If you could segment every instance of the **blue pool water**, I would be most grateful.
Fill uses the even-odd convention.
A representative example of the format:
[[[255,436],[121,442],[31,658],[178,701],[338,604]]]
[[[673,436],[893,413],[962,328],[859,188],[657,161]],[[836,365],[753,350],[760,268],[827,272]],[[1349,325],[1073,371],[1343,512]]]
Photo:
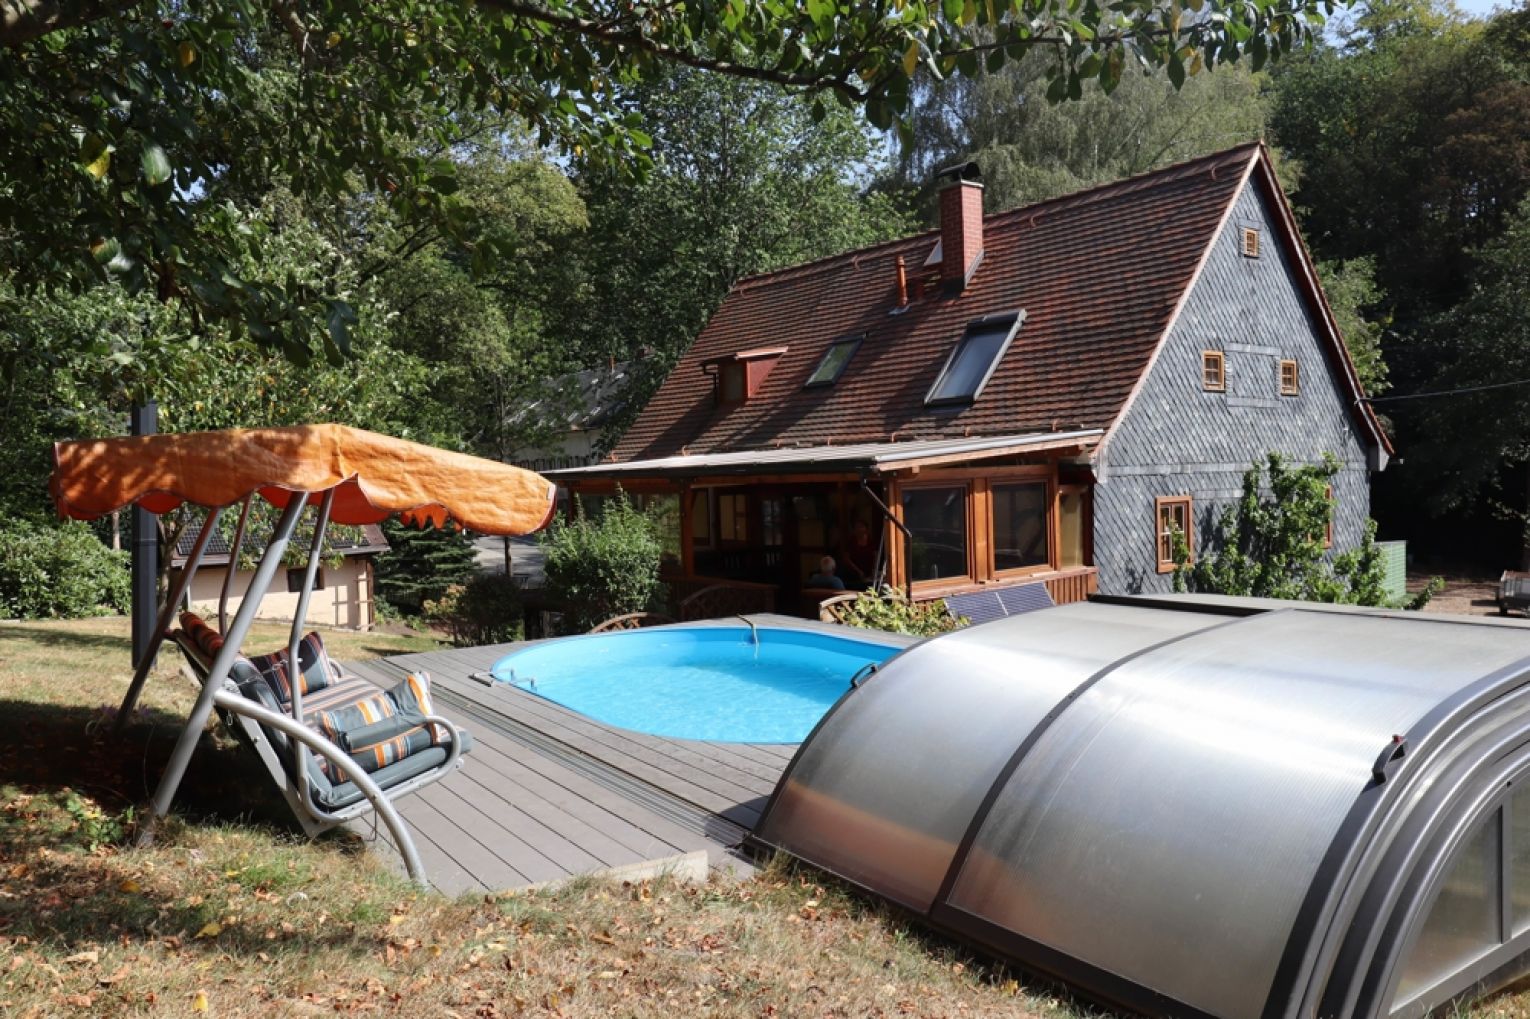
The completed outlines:
[[[760,627],[756,646],[747,627],[665,628],[571,637],[536,645],[501,659],[491,670],[497,680],[515,685],[602,722],[655,735],[700,740],[754,743],[801,743],[831,705],[847,690],[851,677],[868,663],[884,661],[898,651],[896,647],[808,631]]]

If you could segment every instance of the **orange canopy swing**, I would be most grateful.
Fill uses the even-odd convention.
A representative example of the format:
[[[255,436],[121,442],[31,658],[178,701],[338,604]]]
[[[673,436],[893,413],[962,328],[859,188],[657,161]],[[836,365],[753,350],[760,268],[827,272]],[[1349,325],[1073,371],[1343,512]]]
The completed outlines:
[[[412,524],[453,525],[492,535],[523,535],[547,525],[555,510],[555,487],[543,477],[519,468],[337,424],[276,427],[57,442],[50,491],[61,516],[90,520],[134,504],[160,515],[189,502],[209,509],[192,551],[157,622],[150,650],[138,664],[117,720],[119,728],[135,706],[158,644],[167,638],[175,610],[187,591],[223,508],[244,503],[233,545],[237,557],[251,501],[256,494],[283,511],[216,658],[212,660],[200,695],[155,794],[145,838],[168,808],[215,703],[245,714],[259,710],[233,704],[223,686],[303,510],[311,502],[319,506],[305,579],[293,621],[288,661],[299,661],[298,646],[328,522],[368,525],[395,515]],[[366,796],[398,836],[412,875],[419,869],[412,845],[385,794],[373,787]],[[293,691],[293,718],[260,718],[301,742],[313,739],[302,730],[301,694]],[[218,614],[225,629],[228,580]],[[304,767],[296,768],[299,791],[305,790]]]

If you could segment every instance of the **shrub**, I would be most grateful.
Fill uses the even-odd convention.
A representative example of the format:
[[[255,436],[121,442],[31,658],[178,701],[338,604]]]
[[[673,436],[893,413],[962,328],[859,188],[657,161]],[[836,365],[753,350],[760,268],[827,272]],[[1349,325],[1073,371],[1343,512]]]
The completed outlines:
[[[426,618],[445,629],[453,645],[464,647],[501,643],[524,639],[524,622],[520,593],[512,577],[502,574],[482,574],[474,577],[465,584],[452,584],[439,599],[426,601],[423,607]]]
[[[15,521],[0,523],[0,618],[72,618],[128,612],[131,601],[128,553],[108,549],[85,524],[73,521],[52,525]]]
[[[923,603],[911,602],[901,593],[890,587],[884,587],[881,591],[869,590],[862,592],[843,612],[841,618],[844,623],[859,627],[922,636],[932,636],[954,630],[967,623],[966,618],[952,619],[941,601]]]
[[[652,520],[621,494],[607,502],[598,521],[582,515],[571,522],[555,523],[544,535],[546,590],[562,607],[564,632],[584,632],[609,617],[648,609],[660,591],[659,571],[663,547]]]
[[[1175,590],[1371,606],[1389,605],[1384,588],[1384,570],[1380,551],[1375,542],[1376,522],[1368,520],[1359,546],[1330,554],[1325,548],[1325,536],[1331,523],[1334,501],[1329,488],[1341,465],[1328,453],[1321,464],[1292,466],[1273,451],[1245,471],[1240,501],[1226,509],[1218,521],[1214,550],[1191,565],[1184,535],[1174,535]],[[1420,594],[1391,606],[1420,609],[1439,588],[1432,580]]]

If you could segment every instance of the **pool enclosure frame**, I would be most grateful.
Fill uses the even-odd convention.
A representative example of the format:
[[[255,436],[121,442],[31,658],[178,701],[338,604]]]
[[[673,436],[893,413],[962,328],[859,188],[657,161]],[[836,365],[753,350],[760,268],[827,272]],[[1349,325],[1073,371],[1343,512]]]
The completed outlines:
[[[1530,628],[1472,620],[1238,601],[1099,599],[988,624],[912,647],[835,705],[801,747],[768,802],[752,842],[785,851],[906,908],[940,931],[1072,985],[1089,996],[1145,1015],[1279,1019],[1315,1016],[1414,1017],[1530,972],[1530,792],[1515,789],[1530,772]],[[1002,762],[981,748],[1014,731]],[[1459,658],[1460,681],[1444,673]]]

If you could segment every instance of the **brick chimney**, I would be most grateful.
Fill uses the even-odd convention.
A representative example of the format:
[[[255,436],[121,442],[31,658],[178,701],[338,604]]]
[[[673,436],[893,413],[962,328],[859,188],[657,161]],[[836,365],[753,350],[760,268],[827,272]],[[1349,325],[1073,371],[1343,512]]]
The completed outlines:
[[[960,293],[966,286],[983,255],[983,221],[981,172],[976,162],[968,162],[939,171],[938,177],[947,179],[939,192],[939,211],[942,254],[941,267],[942,286],[948,294]]]

